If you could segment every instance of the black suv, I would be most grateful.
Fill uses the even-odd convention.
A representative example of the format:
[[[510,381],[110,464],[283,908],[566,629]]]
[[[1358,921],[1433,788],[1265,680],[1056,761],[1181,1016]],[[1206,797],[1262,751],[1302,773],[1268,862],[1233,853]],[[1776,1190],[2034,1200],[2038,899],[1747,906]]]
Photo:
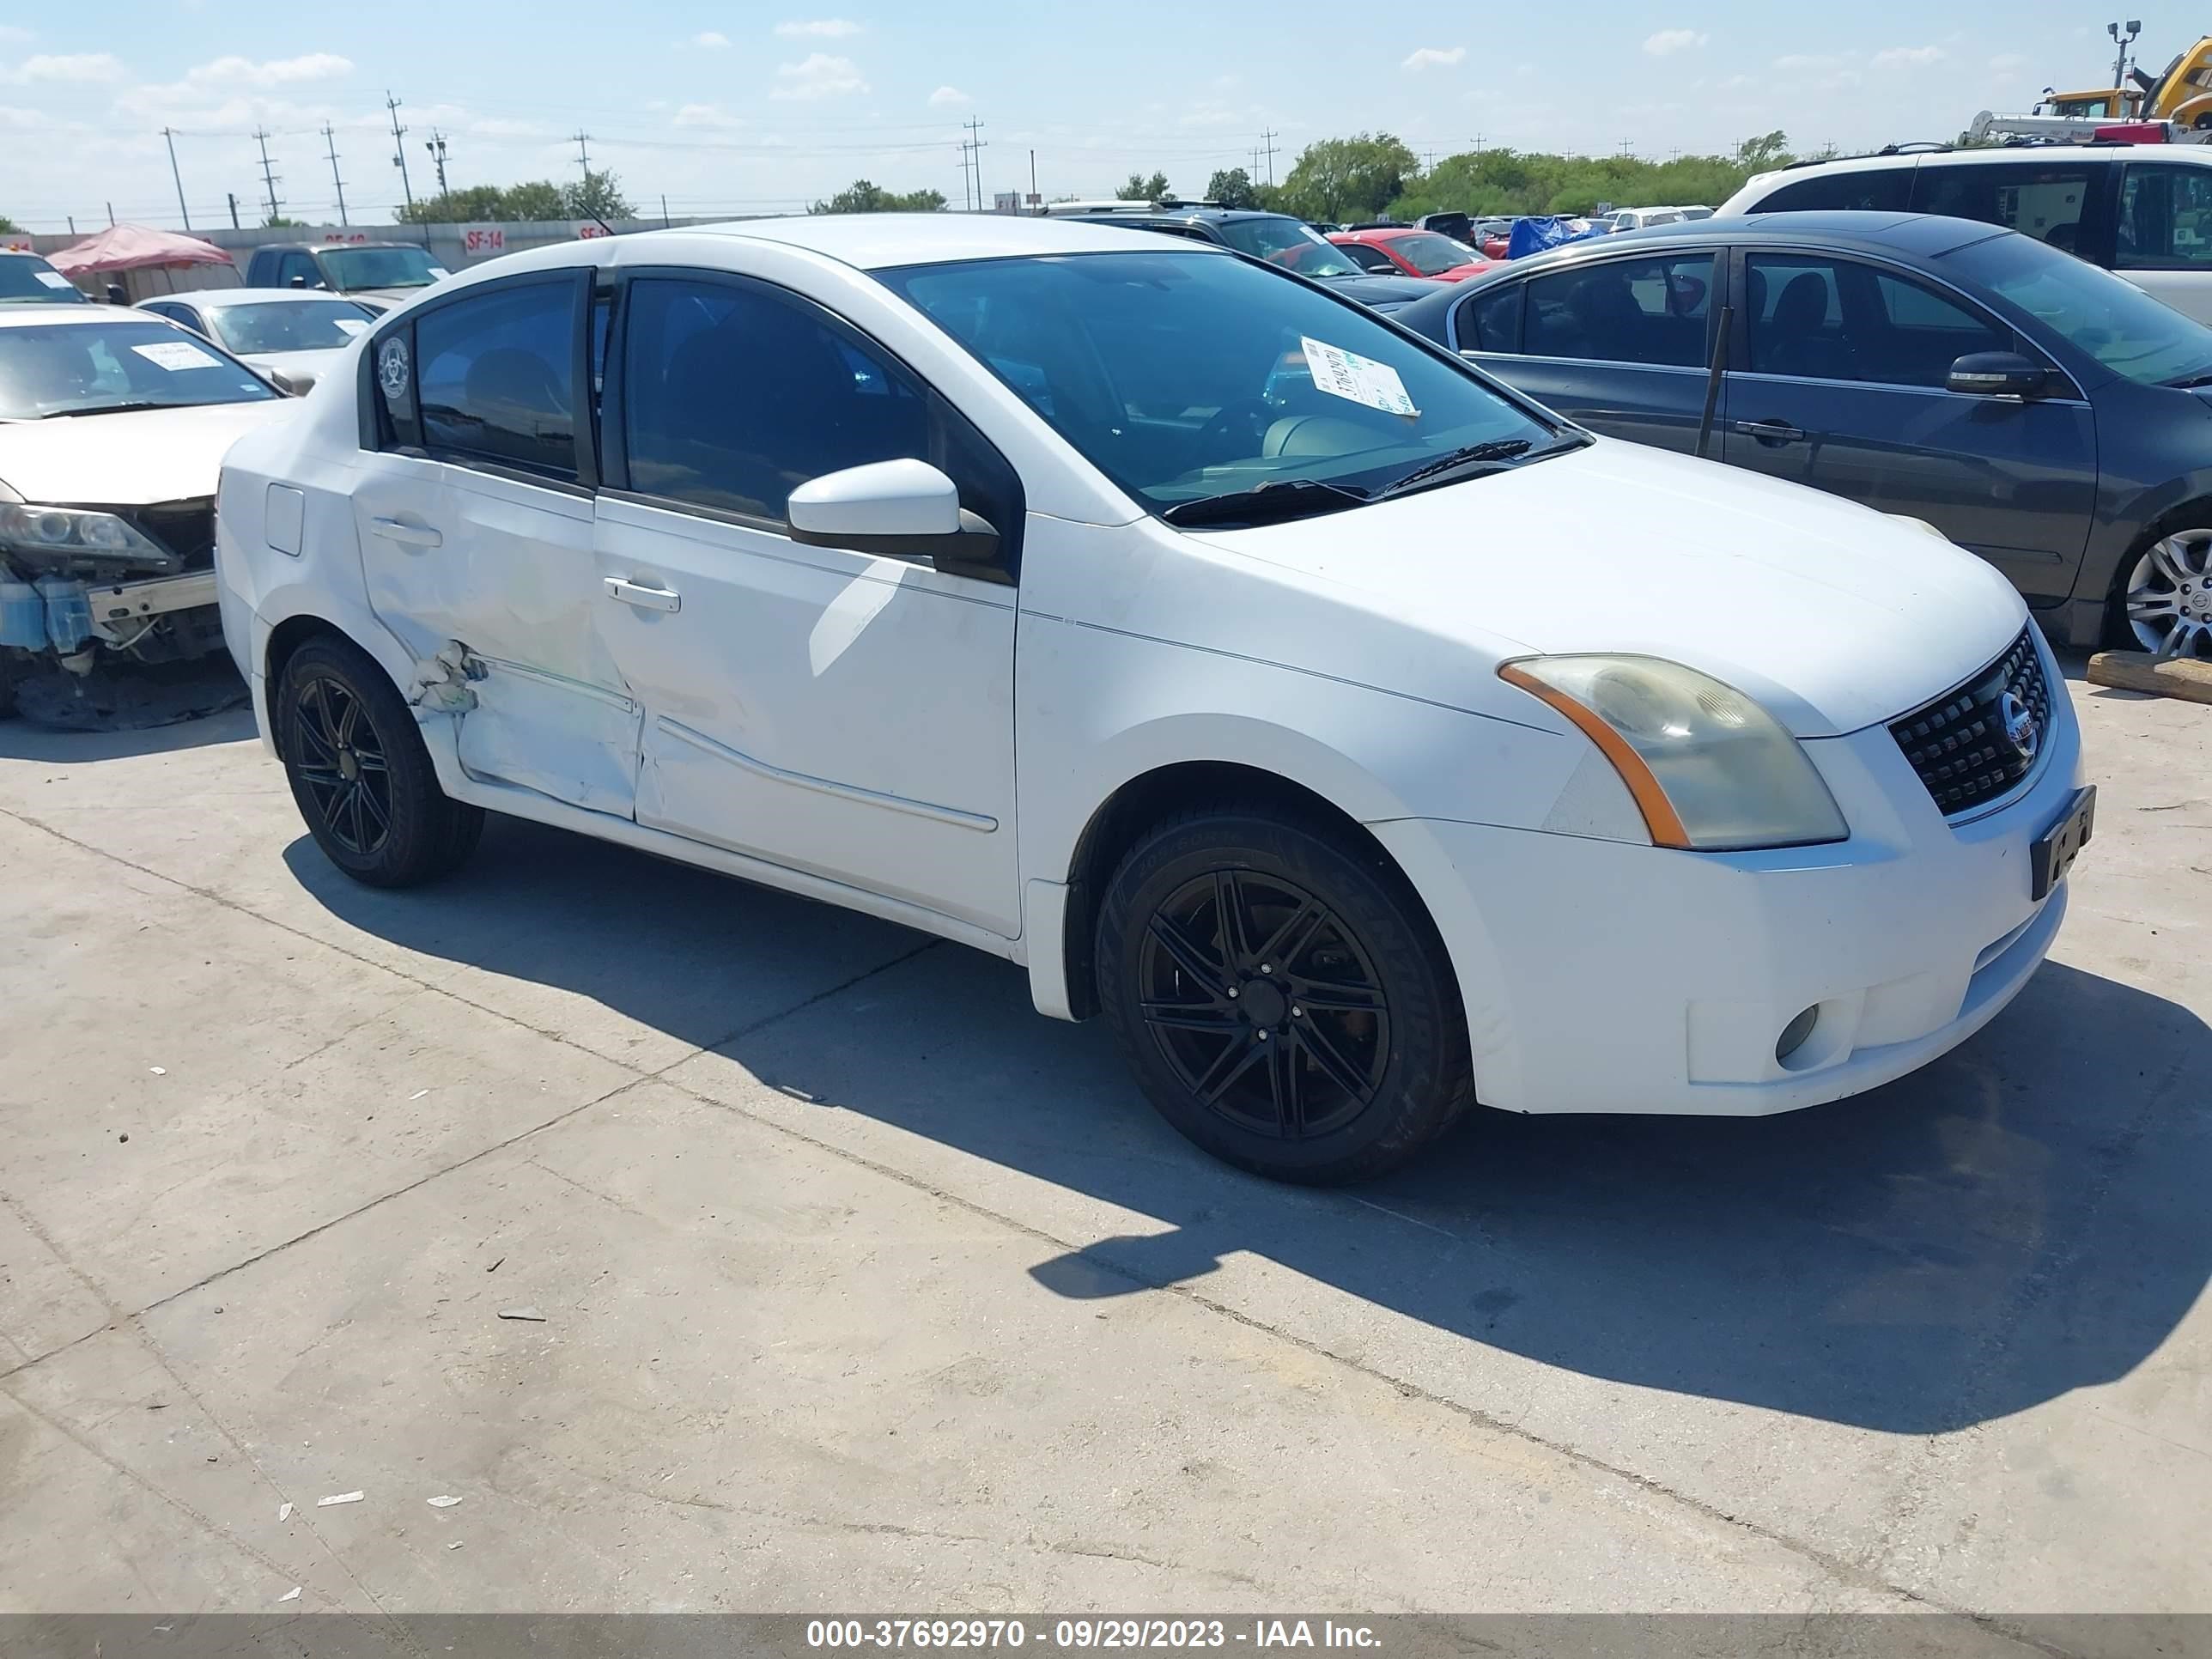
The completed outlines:
[[[275,244],[254,248],[243,284],[253,288],[305,288],[343,295],[379,311],[389,310],[448,275],[419,243]]]
[[[1052,216],[1085,222],[1124,226],[1214,243],[1283,266],[1309,278],[1318,280],[1376,311],[1388,313],[1436,291],[1437,283],[1414,278],[1370,275],[1303,220],[1280,213],[1168,204]]]

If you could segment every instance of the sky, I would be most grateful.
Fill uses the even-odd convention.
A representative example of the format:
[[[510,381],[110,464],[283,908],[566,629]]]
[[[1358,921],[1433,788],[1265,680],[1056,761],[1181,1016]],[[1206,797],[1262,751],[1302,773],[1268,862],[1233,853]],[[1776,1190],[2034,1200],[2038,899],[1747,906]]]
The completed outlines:
[[[1644,155],[1726,149],[1747,135],[1782,128],[1801,150],[1953,136],[1981,108],[2026,109],[2043,88],[2107,85],[2113,56],[2101,15],[2040,1],[1862,0],[1848,7],[1778,6],[1744,0],[1607,0],[1519,10],[1458,4],[1365,7],[1325,0],[1207,7],[1145,0],[1103,4],[812,0],[766,6],[639,0],[619,5],[395,0],[340,9],[255,0],[0,0],[0,211],[31,230],[91,229],[107,216],[175,227],[180,215],[162,129],[169,127],[193,225],[228,225],[229,192],[247,224],[267,213],[257,131],[264,131],[283,213],[312,222],[337,222],[331,147],[353,221],[383,222],[403,196],[386,98],[396,97],[412,190],[435,191],[430,139],[443,137],[451,185],[578,177],[581,131],[593,170],[612,170],[640,209],[689,216],[796,210],[858,179],[964,199],[963,122],[976,120],[982,191],[1040,189],[1046,197],[1106,195],[1133,170],[1164,170],[1175,190],[1196,196],[1216,168],[1252,165],[1271,131],[1279,179],[1307,142],[1360,131],[1390,131],[1425,155],[1497,146]],[[2197,36],[2195,21],[2142,14],[2142,60],[2153,73]]]

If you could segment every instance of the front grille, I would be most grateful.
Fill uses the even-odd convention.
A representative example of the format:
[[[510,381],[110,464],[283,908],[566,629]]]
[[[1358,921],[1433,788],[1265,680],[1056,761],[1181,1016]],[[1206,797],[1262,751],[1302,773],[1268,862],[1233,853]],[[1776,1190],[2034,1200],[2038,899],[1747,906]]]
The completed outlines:
[[[1930,703],[1892,722],[1889,729],[1941,811],[1949,817],[2002,797],[2033,770],[2051,727],[2051,693],[2030,624],[2003,656],[1962,685]],[[2024,705],[2032,724],[2018,743],[2007,732],[2006,695],[2009,693]]]
[[[180,570],[189,571],[212,568],[215,535],[213,499],[201,498],[123,509],[148,536],[178,556]]]

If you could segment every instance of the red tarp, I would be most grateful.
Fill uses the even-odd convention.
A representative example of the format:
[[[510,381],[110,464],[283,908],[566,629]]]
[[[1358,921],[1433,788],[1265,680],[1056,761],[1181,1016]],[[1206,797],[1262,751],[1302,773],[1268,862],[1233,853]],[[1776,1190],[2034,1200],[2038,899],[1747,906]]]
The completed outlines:
[[[173,265],[233,264],[231,255],[221,248],[196,238],[132,224],[120,224],[107,228],[82,242],[47,256],[54,268],[68,276]]]

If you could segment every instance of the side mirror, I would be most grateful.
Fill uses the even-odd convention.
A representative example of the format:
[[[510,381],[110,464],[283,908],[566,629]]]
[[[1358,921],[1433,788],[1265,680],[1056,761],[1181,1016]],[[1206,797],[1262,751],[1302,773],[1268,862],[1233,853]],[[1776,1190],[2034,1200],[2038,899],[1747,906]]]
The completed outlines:
[[[304,289],[307,285],[307,279],[304,275],[295,275],[290,278],[289,286],[295,289]]]
[[[2007,352],[1988,352],[1964,355],[1954,362],[1947,378],[1947,390],[1957,393],[2027,400],[2042,395],[2048,388],[2049,374],[2044,368],[2021,354]]]
[[[799,486],[788,497],[787,515],[793,541],[911,560],[955,574],[1000,580],[998,533],[986,520],[960,507],[957,484],[938,468],[919,459],[905,459],[860,465],[818,477]]]

